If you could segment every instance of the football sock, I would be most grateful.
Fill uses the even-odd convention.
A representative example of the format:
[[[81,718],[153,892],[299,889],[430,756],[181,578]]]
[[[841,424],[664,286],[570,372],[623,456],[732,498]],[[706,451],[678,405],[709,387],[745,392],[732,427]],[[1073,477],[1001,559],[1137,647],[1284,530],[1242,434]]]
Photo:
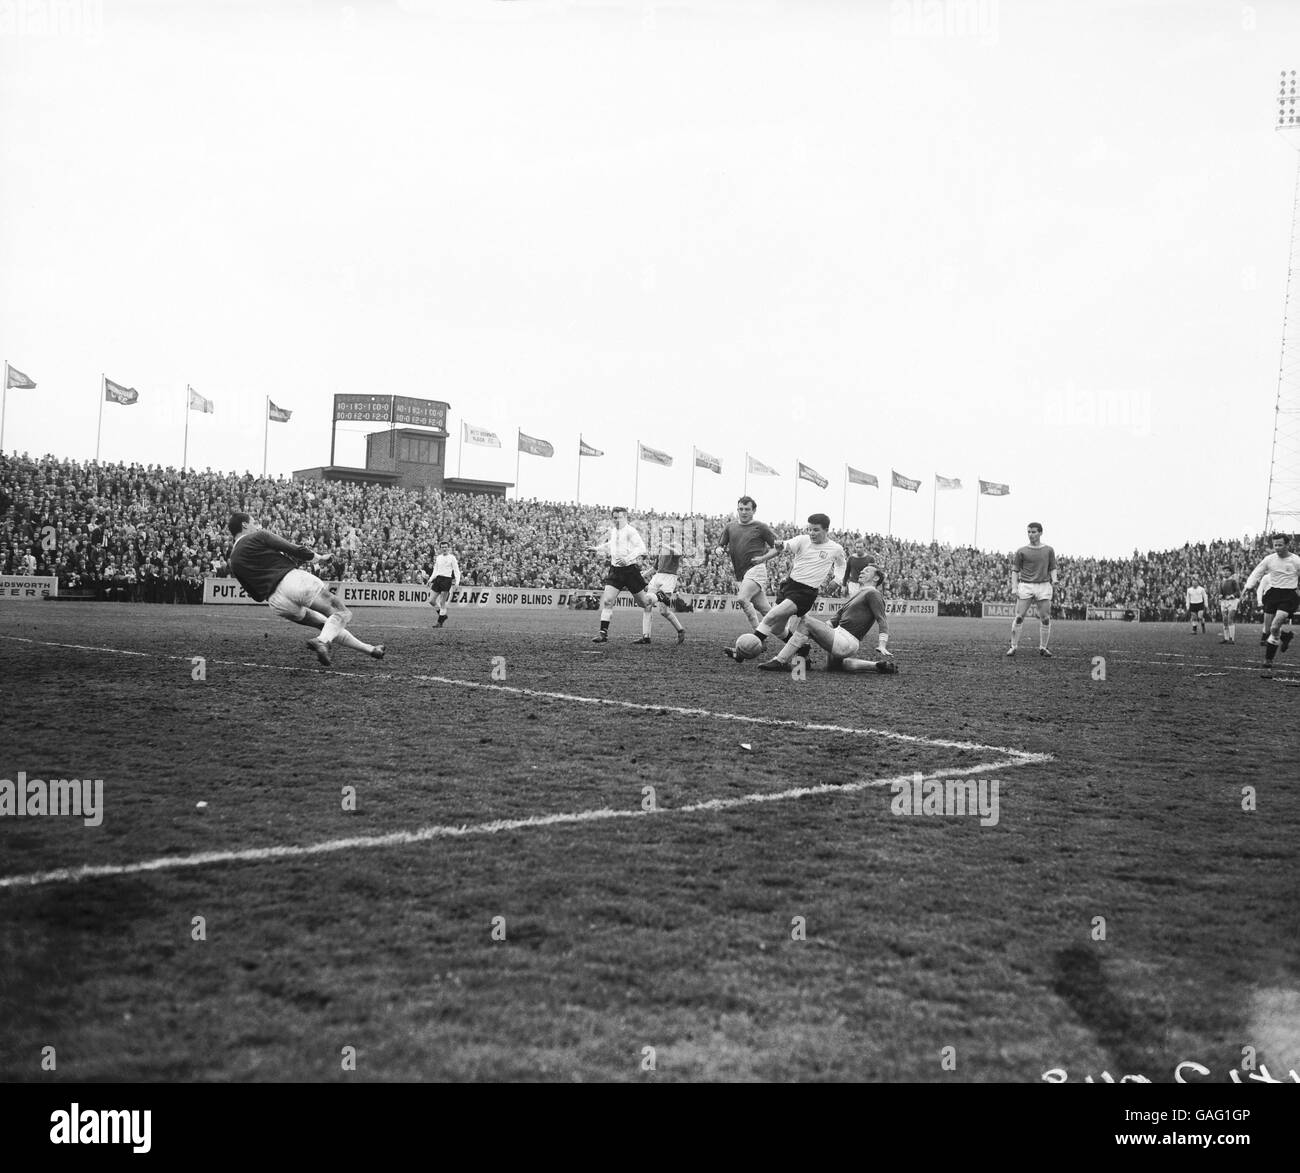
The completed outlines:
[[[785,643],[775,656],[776,661],[783,664],[787,664],[791,662],[800,648],[805,647],[811,642],[809,636],[803,632],[797,632]]]
[[[323,626],[318,637],[321,642],[327,645],[333,642],[344,629],[344,622],[341,616],[336,613],[329,616]]]
[[[665,609],[664,614],[670,623],[677,632],[684,632],[684,627],[673,612]]]
[[[610,624],[610,613],[606,611],[603,611],[600,623],[600,632],[603,634],[607,634]]]
[[[1267,664],[1271,664],[1275,657],[1278,647],[1277,645],[1268,642],[1265,646],[1265,656]]]
[[[1040,648],[1047,648],[1050,637],[1050,620],[1040,620]]]
[[[372,646],[361,641],[345,629],[340,632],[335,641],[345,647],[368,654],[373,650]]]
[[[445,607],[441,607],[438,612],[439,616],[445,618],[448,613]]]
[[[1023,626],[1023,620],[1018,619],[1013,622],[1010,647],[1014,648],[1018,647],[1019,640]]]
[[[642,633],[643,637],[649,637],[651,633],[652,617],[652,611],[649,609],[644,609],[642,615]]]
[[[752,603],[747,600],[741,600],[739,604],[740,608],[745,615],[751,627],[757,627],[759,620],[759,615]]]

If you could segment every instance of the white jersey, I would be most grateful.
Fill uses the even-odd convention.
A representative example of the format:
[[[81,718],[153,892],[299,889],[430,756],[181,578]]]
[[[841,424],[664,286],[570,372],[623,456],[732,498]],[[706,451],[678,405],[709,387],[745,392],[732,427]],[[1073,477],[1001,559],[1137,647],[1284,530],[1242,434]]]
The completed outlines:
[[[1186,603],[1190,606],[1196,604],[1206,604],[1208,600],[1206,590],[1202,587],[1189,587],[1186,592]]]
[[[1296,590],[1300,583],[1300,554],[1293,552],[1284,557],[1271,553],[1262,560],[1252,572],[1245,586],[1246,591],[1251,589],[1262,575],[1267,574],[1270,579],[1270,589]]]
[[[439,577],[453,578],[453,585],[458,586],[460,581],[460,570],[456,556],[449,554],[440,554],[436,556],[430,576],[430,581]]]
[[[809,535],[802,534],[784,542],[784,551],[794,557],[788,576],[796,582],[812,587],[819,587],[832,574],[837,581],[843,578],[847,565],[847,555],[839,544],[829,539],[820,544],[814,543]]]
[[[628,524],[620,528],[611,526],[605,539],[596,548],[597,552],[605,553],[613,566],[620,567],[632,565],[646,553],[646,546],[639,532],[632,525]]]

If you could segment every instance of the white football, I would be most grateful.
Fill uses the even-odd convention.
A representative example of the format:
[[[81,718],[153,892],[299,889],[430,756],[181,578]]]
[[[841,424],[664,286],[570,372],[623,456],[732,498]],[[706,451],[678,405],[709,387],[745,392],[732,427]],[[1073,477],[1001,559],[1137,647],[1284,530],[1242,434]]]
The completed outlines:
[[[749,633],[740,636],[736,641],[734,649],[737,659],[745,660],[758,657],[763,652],[763,642],[755,634]]]

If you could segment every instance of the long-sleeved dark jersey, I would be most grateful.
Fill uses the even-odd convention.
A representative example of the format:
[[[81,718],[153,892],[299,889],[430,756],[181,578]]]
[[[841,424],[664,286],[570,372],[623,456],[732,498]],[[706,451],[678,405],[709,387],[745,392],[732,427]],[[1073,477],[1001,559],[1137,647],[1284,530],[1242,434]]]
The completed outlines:
[[[229,561],[230,573],[237,579],[250,597],[260,602],[269,598],[286,574],[315,558],[315,551],[293,544],[267,531],[257,530],[242,535],[234,542]]]

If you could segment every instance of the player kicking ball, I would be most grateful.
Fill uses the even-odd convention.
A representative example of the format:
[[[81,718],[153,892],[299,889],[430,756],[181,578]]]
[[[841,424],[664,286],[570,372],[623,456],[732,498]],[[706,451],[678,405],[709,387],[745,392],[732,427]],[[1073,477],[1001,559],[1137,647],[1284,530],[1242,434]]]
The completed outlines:
[[[759,670],[786,671],[809,640],[816,643],[828,653],[827,671],[897,673],[898,669],[887,647],[890,637],[885,602],[880,590],[884,580],[883,572],[870,561],[859,573],[858,584],[860,588],[834,616],[829,624],[810,615],[803,615],[791,638],[774,658],[758,665]],[[878,627],[877,660],[858,658],[861,643],[873,626]]]
[[[785,550],[793,559],[787,578],[781,584],[777,602],[763,617],[752,636],[765,646],[766,639],[774,634],[783,640],[788,638],[787,631],[793,631],[793,621],[805,617],[816,602],[821,587],[829,577],[837,581],[842,578],[847,566],[847,556],[840,544],[828,538],[830,519],[826,514],[816,513],[809,516],[806,532],[788,540],[777,540],[775,546],[765,554],[753,556],[754,566],[762,565]],[[747,657],[732,647],[723,650],[728,657],[738,661]],[[807,643],[802,650],[807,655]]]
[[[321,664],[327,667],[332,664],[331,647],[335,642],[381,660],[385,657],[384,644],[371,645],[362,642],[346,630],[352,614],[317,576],[304,568],[305,564],[319,565],[329,560],[309,549],[289,542],[261,528],[247,513],[233,511],[227,525],[234,539],[229,559],[229,570],[250,597],[259,602],[265,602],[278,615],[293,622],[320,629],[320,634],[307,641]]]

